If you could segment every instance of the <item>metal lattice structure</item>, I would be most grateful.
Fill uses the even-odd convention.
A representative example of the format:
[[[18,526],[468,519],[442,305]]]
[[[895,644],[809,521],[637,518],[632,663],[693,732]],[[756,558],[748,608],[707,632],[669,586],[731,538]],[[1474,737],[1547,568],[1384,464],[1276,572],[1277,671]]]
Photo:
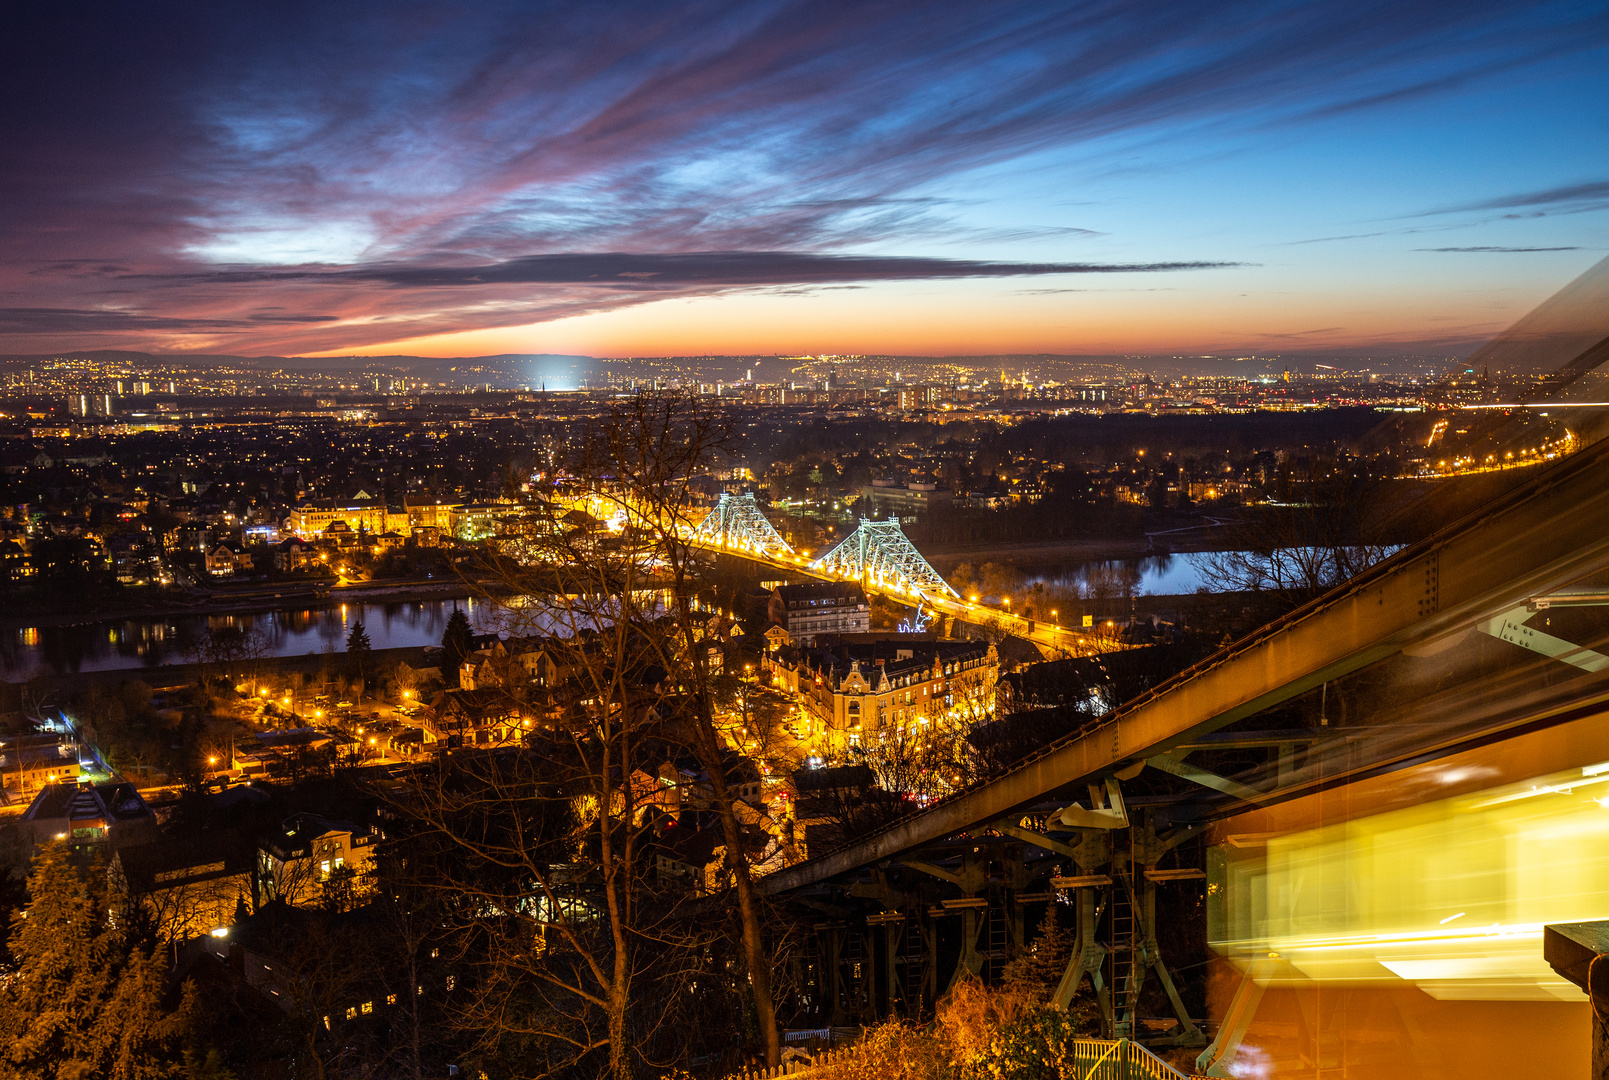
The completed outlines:
[[[856,578],[881,587],[913,593],[930,593],[957,598],[955,590],[930,565],[904,534],[898,519],[875,521],[862,518],[856,531],[812,564],[812,568],[823,573],[846,578]]]
[[[752,494],[735,495],[722,494],[717,505],[694,530],[693,540],[697,543],[775,558],[793,554],[793,550],[776,531],[760,509]]]

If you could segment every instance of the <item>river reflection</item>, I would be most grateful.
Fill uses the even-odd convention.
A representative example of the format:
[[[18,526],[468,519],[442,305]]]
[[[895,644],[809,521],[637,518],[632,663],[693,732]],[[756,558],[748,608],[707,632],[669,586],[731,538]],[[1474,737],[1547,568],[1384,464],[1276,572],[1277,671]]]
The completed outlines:
[[[352,624],[363,622],[374,649],[440,644],[447,620],[455,606],[465,610],[477,632],[493,628],[497,613],[487,602],[463,599],[396,603],[344,604],[247,614],[198,615],[161,619],[126,619],[65,626],[24,627],[0,632],[0,678],[15,682],[37,675],[145,668],[191,661],[193,648],[211,630],[233,627],[256,632],[265,644],[266,656],[292,656],[343,650]]]
[[[1200,560],[1211,558],[1211,553],[1203,554],[1161,555],[1130,559],[1091,562],[1057,573],[1048,573],[1031,578],[1032,582],[1087,592],[1095,579],[1115,580],[1120,575],[1135,583],[1133,590],[1138,595],[1172,596],[1191,594],[1207,584],[1202,576]]]

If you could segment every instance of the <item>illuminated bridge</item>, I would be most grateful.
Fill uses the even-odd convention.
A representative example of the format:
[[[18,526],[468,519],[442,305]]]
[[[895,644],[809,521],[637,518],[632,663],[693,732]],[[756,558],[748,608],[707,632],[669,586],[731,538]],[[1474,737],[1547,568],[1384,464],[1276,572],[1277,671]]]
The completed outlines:
[[[703,548],[738,555],[782,570],[829,579],[858,580],[866,590],[911,605],[921,604],[948,617],[997,629],[1031,641],[1055,654],[1107,651],[1123,647],[1109,639],[1010,614],[963,600],[906,537],[897,519],[877,521],[862,518],[855,532],[812,562],[793,550],[768,521],[752,494],[723,494],[708,515],[690,532],[689,541]]]
[[[722,494],[716,506],[700,523],[692,534],[693,541],[704,546],[749,554],[767,561],[786,560],[791,563],[800,560],[764,515],[753,495]]]
[[[815,935],[800,975],[824,1025],[919,1013],[968,972],[996,979],[1054,903],[1077,940],[1057,994],[1066,1003],[1080,984],[1097,999],[1107,1033],[1200,1049],[1199,1066],[1218,1076],[1483,1076],[1495,1060],[1524,1061],[1524,1075],[1577,1075],[1587,1059],[1587,1004],[1541,957],[1542,924],[1609,918],[1609,442],[1597,442],[1306,606],[1219,652],[986,783],[761,880],[764,891],[806,913]]]

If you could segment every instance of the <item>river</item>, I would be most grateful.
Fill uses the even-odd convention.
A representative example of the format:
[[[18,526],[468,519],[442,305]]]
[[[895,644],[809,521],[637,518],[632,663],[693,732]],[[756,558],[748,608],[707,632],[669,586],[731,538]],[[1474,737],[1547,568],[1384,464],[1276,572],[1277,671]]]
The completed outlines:
[[[1130,559],[1092,562],[1065,570],[1031,577],[1029,582],[1042,582],[1046,585],[1072,589],[1089,585],[1091,578],[1103,572],[1114,576],[1120,573],[1129,575],[1132,581],[1137,574],[1136,594],[1166,596],[1193,594],[1206,584],[1201,573],[1200,560],[1211,557],[1212,553],[1199,554],[1161,555]]]
[[[363,622],[374,650],[440,644],[447,620],[456,605],[466,611],[477,633],[494,628],[497,612],[492,604],[471,599],[413,602],[336,604],[256,613],[122,619],[63,626],[25,627],[0,631],[0,678],[17,683],[37,674],[57,675],[84,672],[146,668],[190,661],[190,646],[212,629],[233,626],[260,634],[269,656],[294,656],[342,650],[353,623]]]

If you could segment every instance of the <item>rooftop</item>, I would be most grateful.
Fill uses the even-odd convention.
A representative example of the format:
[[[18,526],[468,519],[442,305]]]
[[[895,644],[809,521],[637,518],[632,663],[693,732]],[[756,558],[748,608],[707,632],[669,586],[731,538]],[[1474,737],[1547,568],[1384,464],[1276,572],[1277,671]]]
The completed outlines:
[[[777,586],[775,593],[788,607],[807,606],[825,601],[832,604],[849,603],[864,605],[868,602],[860,584],[852,581],[817,582]]]
[[[99,785],[67,783],[48,784],[40,790],[24,815],[23,821],[33,822],[66,820],[71,821],[101,819],[108,823],[153,820],[154,816],[132,783],[114,782]]]

